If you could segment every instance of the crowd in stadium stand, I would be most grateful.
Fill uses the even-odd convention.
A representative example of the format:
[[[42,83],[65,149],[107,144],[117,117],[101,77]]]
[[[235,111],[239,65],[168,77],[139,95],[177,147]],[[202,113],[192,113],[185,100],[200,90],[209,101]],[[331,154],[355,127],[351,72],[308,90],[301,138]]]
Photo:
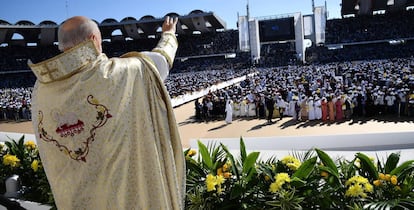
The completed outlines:
[[[326,25],[326,44],[339,43],[343,43],[358,42],[380,40],[384,40],[404,38],[413,38],[414,32],[414,25],[412,24],[414,21],[414,10],[409,10],[396,13],[392,13],[370,16],[362,16],[339,19],[327,20]]]
[[[414,55],[414,40],[410,40],[396,45],[393,45],[387,42],[367,44],[347,45],[343,46],[343,48],[335,49],[329,49],[323,46],[315,46],[311,47],[306,50],[306,58],[307,62],[312,63],[319,63],[342,62],[360,60],[388,59],[393,58],[400,58],[409,57]]]
[[[402,14],[386,15],[328,20],[326,33],[327,43],[348,43],[341,48],[332,50],[324,46],[313,46],[306,51],[306,65],[297,65],[294,43],[266,43],[261,46],[261,59],[256,63],[250,63],[250,54],[237,51],[238,39],[238,32],[234,30],[214,33],[187,35],[178,36],[180,45],[173,68],[165,83],[172,98],[206,88],[218,83],[246,75],[253,72],[259,72],[240,83],[209,94],[195,101],[195,117],[200,120],[224,119],[226,102],[232,102],[233,117],[239,118],[247,117],[266,118],[269,108],[274,107],[274,117],[290,116],[298,120],[312,120],[341,121],[352,117],[397,116],[413,116],[414,91],[414,41],[409,39],[404,42],[392,45],[386,41],[354,44],[354,42],[393,39],[404,37],[414,37],[414,30],[412,24],[407,24],[414,22],[414,14],[412,10]],[[29,47],[8,46],[0,48],[0,120],[30,120],[30,94],[35,78],[27,66],[28,59],[38,62],[59,54],[56,46],[36,46]],[[103,50],[110,57],[119,56],[126,52],[148,50],[155,46],[157,39],[119,40],[115,39],[110,42],[104,39]],[[235,53],[235,58],[226,56]]]
[[[278,43],[262,44],[261,47],[261,57],[259,61],[258,65],[265,67],[280,66],[293,65],[297,64],[296,54],[295,47],[293,42],[289,42],[285,43]]]

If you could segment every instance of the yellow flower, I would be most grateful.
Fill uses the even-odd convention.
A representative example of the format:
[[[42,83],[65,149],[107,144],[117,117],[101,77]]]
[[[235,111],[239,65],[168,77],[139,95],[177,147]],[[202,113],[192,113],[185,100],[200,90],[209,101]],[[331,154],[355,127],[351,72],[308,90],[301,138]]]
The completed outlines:
[[[215,185],[216,187],[216,179],[214,175],[210,174],[208,174],[205,183],[206,181],[207,191],[208,192],[215,190],[216,190]]]
[[[367,195],[364,191],[364,190],[361,185],[352,185],[352,187],[351,185],[347,191],[346,191],[345,195],[349,197],[360,197],[364,198],[368,196]]]
[[[385,176],[385,180],[389,182],[391,179],[391,175],[390,174],[386,174]]]
[[[232,174],[230,172],[226,172],[223,174],[224,178],[230,178]]]
[[[322,177],[326,178],[330,175],[325,171],[322,171],[321,174]]]
[[[192,149],[188,151],[187,156],[191,157],[197,154],[196,150],[195,150]]]
[[[225,181],[224,177],[220,175],[217,175],[216,178],[217,185],[220,185],[224,183]]]
[[[211,174],[208,174],[206,178],[206,180],[207,192],[211,192],[212,191],[217,190],[218,193],[221,193],[222,191],[221,184],[223,184],[225,180],[223,176],[219,175],[215,176]],[[217,185],[217,189],[216,187]]]
[[[373,187],[368,181],[367,183],[363,183],[365,184],[363,185],[365,189],[365,191],[370,193],[373,192]]]
[[[369,193],[373,192],[373,187],[369,182],[367,178],[357,175],[355,176],[354,176],[348,180],[347,180],[345,184],[348,188],[345,194],[346,196],[353,197],[360,197],[364,198],[368,195],[365,193],[369,192]]]
[[[299,167],[300,167],[301,163],[299,160],[292,156],[287,156],[285,157],[280,161],[292,170],[296,171]]]
[[[223,168],[223,170],[224,172],[229,171],[231,165],[229,163],[225,163],[222,168]]]
[[[394,175],[392,176],[391,176],[390,180],[393,185],[397,185],[398,179],[397,181],[397,177],[398,176]]]
[[[288,173],[279,173],[275,176],[276,182],[281,182],[286,183],[284,182],[289,182],[291,181]]]
[[[379,179],[381,180],[385,180],[385,174],[381,173],[379,173]]]
[[[270,179],[270,177],[266,175],[265,175],[264,179],[265,177],[265,181],[269,181]]]
[[[20,163],[20,160],[16,157],[18,156],[7,154],[3,156],[3,164],[6,165],[10,165],[12,167],[18,167]]]
[[[374,179],[373,184],[378,187],[382,185],[382,184],[381,180],[375,180]]]
[[[271,183],[269,190],[270,192],[275,193],[280,190],[285,183],[290,183],[291,180],[288,174],[286,173],[279,173],[273,178],[275,178],[275,182]]]
[[[279,183],[274,182],[272,183],[271,184],[269,188],[269,192],[275,193],[280,190],[282,185]]]
[[[223,168],[218,168],[217,171],[217,175],[223,175]]]
[[[27,149],[32,150],[32,149],[36,149],[36,145],[34,141],[28,141],[24,143],[24,145]]]
[[[37,172],[39,167],[41,167],[39,165],[39,161],[37,160],[33,160],[32,164],[31,162],[31,167],[33,170],[33,171]]]

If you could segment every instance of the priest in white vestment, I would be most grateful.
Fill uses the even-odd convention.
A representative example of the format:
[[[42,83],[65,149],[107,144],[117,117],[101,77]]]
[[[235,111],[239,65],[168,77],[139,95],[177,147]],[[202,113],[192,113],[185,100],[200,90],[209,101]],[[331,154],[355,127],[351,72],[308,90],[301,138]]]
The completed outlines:
[[[43,166],[47,175],[58,209],[63,210],[86,209],[183,209],[185,194],[185,160],[173,110],[167,90],[163,82],[172,66],[178,44],[175,35],[177,19],[167,17],[162,26],[163,33],[157,46],[150,52],[130,52],[118,58],[109,58],[101,51],[101,35],[97,24],[88,18],[77,16],[67,20],[58,28],[59,48],[64,52],[55,57],[39,63],[30,65],[37,78],[33,94],[33,123]]]

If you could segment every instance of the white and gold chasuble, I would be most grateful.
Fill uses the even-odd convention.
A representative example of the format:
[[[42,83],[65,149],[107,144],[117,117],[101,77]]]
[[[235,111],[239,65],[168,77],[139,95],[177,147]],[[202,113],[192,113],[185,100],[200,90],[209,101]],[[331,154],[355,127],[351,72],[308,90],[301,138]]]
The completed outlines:
[[[33,92],[33,122],[41,157],[58,209],[66,210],[141,209],[155,210],[162,209],[183,209],[185,192],[185,164],[182,147],[173,111],[168,93],[163,83],[174,58],[177,47],[177,40],[173,34],[164,33],[156,48],[151,52],[132,52],[121,57],[108,59],[105,54],[100,54],[91,41],[87,41],[55,57],[37,64],[29,64],[38,79]]]

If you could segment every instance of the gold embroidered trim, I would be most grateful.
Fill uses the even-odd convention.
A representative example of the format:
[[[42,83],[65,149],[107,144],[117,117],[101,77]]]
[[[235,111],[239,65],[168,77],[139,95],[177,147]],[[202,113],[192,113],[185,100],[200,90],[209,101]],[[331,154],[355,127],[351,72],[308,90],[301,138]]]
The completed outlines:
[[[100,52],[96,48],[92,40],[87,40],[72,48],[54,57],[38,63],[34,64],[29,61],[28,65],[32,70],[36,76],[39,82],[45,84],[66,79],[81,71],[88,63],[99,56]],[[58,68],[60,67],[68,67],[66,68]],[[82,55],[82,50],[84,52]]]
[[[165,35],[172,36],[174,41],[175,41],[175,44],[178,45],[178,41],[175,35],[175,34],[167,32],[164,32],[163,35]]]

